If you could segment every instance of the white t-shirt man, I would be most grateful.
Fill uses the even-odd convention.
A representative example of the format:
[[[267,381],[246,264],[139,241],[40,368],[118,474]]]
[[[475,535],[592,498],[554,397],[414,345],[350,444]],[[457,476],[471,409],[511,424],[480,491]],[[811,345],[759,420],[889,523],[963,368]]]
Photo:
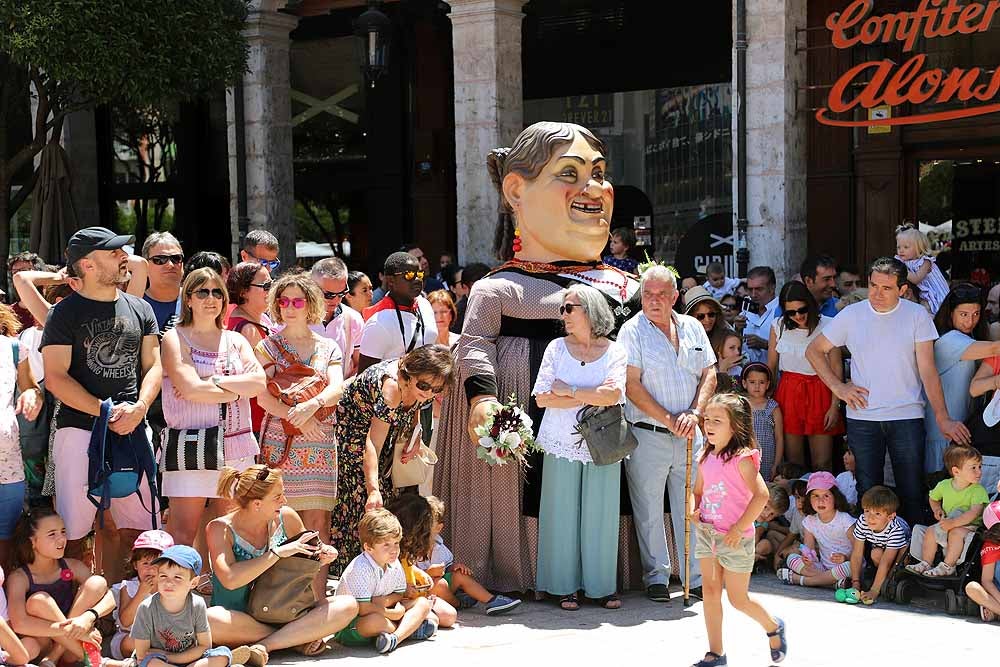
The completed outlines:
[[[399,358],[409,351],[435,342],[438,334],[433,310],[428,300],[422,296],[417,297],[412,306],[397,306],[391,296],[387,295],[379,302],[365,311],[365,321],[361,336],[360,355],[382,361]]]
[[[847,418],[880,422],[924,418],[923,386],[916,359],[916,344],[936,340],[938,333],[927,310],[918,304],[902,299],[893,310],[884,313],[876,311],[867,300],[848,306],[825,326],[822,333],[834,346],[845,346],[851,351],[851,380],[855,385],[868,390],[867,407],[862,409],[847,407]]]

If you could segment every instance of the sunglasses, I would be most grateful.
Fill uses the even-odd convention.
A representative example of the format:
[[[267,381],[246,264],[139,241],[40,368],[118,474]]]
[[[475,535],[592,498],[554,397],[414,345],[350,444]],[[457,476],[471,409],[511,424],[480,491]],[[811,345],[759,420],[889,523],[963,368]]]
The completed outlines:
[[[247,253],[252,259],[256,261],[262,266],[266,268],[271,272],[275,271],[279,268],[281,264],[280,260],[269,260],[258,258],[247,250]]]
[[[717,313],[709,311],[711,312],[706,312],[698,313],[695,317],[698,321],[702,321],[708,318],[717,319]]]
[[[350,293],[350,289],[345,289],[337,292],[323,291],[323,295],[326,300],[331,300],[337,298],[341,298],[345,296]]]
[[[732,305],[722,304],[720,306],[723,311],[730,312],[736,309],[736,306]]]
[[[184,254],[171,254],[169,255],[157,255],[149,257],[148,260],[154,264],[160,266],[166,265],[168,263],[179,265],[183,265],[184,261]]]
[[[413,281],[414,279],[423,280],[425,275],[424,271],[407,271],[396,273],[390,275],[399,276],[403,276],[405,280],[409,281]]]
[[[414,383],[418,390],[426,392],[431,392],[434,394],[440,394],[444,392],[445,386],[443,385],[435,387],[435,386],[425,381],[418,380]],[[400,373],[405,380],[409,380],[413,377],[403,368],[400,368]]]
[[[560,315],[568,314],[572,314],[575,308],[583,308],[582,304],[568,303],[560,306],[559,311]]]
[[[268,281],[263,283],[250,283],[250,286],[258,287],[265,291],[269,291],[271,288],[273,283],[272,281]]]
[[[199,288],[189,293],[189,297],[191,295],[200,300],[204,300],[210,297],[210,296],[221,301],[225,298],[225,293],[222,289],[216,288],[208,289],[210,288]]]
[[[801,308],[793,310],[786,310],[785,312],[788,316],[799,315],[808,315],[810,308],[807,306]]]
[[[292,305],[296,309],[301,309],[305,307],[307,302],[305,298],[301,297],[292,298],[286,297],[280,297],[277,301],[280,308],[287,308]]]

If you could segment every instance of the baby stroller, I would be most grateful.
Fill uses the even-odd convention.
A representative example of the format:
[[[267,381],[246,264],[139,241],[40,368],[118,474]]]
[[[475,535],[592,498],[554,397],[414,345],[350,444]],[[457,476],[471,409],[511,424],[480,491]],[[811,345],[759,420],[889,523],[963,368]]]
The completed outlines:
[[[945,610],[950,615],[978,615],[978,605],[966,596],[965,589],[967,583],[979,580],[981,574],[980,551],[982,544],[982,529],[973,534],[962,560],[957,564],[955,573],[949,576],[927,577],[906,569],[906,565],[917,561],[910,554],[901,562],[894,567],[883,588],[883,592],[889,592],[888,598],[899,604],[908,604],[918,591],[944,594]]]

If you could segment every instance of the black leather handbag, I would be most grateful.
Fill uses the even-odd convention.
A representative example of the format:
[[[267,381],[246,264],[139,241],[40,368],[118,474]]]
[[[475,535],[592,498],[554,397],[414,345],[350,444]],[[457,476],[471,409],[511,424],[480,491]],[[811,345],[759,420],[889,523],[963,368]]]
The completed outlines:
[[[636,439],[624,417],[623,405],[616,404],[609,406],[585,406],[578,411],[576,431],[581,437],[580,447],[585,443],[595,464],[599,466],[611,465],[621,461],[635,450],[638,444]]]

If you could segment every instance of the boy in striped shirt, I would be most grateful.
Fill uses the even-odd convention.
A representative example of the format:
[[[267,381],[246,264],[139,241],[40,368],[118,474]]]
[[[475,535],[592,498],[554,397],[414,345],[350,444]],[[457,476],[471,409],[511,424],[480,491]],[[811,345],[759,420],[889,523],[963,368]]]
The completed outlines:
[[[884,582],[894,564],[905,557],[910,538],[910,526],[896,513],[900,501],[893,491],[883,486],[876,486],[869,489],[861,499],[863,512],[855,524],[851,533],[852,545],[851,563],[852,587],[860,591],[859,598],[866,604],[872,604],[878,597]],[[876,568],[874,580],[869,591],[862,590],[863,565],[866,561]]]

